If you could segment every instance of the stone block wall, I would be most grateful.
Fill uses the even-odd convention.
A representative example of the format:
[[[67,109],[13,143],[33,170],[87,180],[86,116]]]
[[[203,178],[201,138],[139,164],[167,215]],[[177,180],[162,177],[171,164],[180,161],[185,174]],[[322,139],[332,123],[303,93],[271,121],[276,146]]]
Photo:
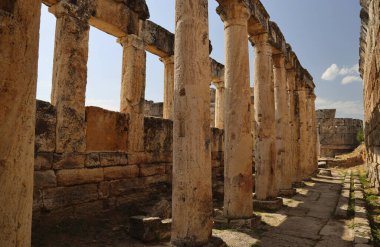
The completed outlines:
[[[57,153],[55,147],[56,113],[55,107],[46,102],[37,101],[35,154],[34,195],[33,214],[35,218],[52,215],[75,216],[98,213],[105,210],[127,205],[137,205],[161,196],[170,194],[172,170],[172,121],[153,117],[145,117],[144,124],[144,136],[145,152],[135,153],[128,152],[126,144],[128,139],[128,115],[109,111],[95,107],[86,107],[86,153]],[[215,193],[223,191],[223,131],[218,129],[212,129],[212,148],[213,186]]]
[[[157,117],[162,118],[163,116],[163,103],[161,102],[156,103],[152,101],[147,101],[146,99],[144,107],[144,115],[146,116]]]
[[[339,154],[348,153],[354,150],[358,146],[361,144],[357,140],[357,133],[363,130],[363,125],[362,120],[357,119],[343,118],[335,118],[336,109],[325,109],[323,110],[317,110],[317,119],[319,127],[320,141],[320,157],[334,157]]]
[[[362,8],[360,15],[362,22],[360,51],[360,70],[364,83],[364,104],[365,136],[365,141],[367,152],[367,160],[369,177],[373,186],[380,187],[380,176],[379,172],[380,158],[380,73],[380,0],[362,0],[360,1]]]

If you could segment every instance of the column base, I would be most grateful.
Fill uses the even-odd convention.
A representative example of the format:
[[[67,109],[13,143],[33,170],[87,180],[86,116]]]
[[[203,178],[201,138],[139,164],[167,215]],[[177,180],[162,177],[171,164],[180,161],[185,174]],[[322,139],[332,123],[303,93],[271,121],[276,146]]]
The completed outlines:
[[[321,168],[319,169],[318,170],[318,175],[332,177],[332,174],[330,169],[325,169]]]
[[[286,189],[280,190],[279,195],[279,196],[286,197],[291,197],[297,194],[296,189],[294,188],[289,188],[291,189]]]
[[[178,241],[172,242],[170,244],[171,247],[187,247],[191,246],[198,247],[227,247],[227,245],[222,239],[218,237],[212,236],[207,244],[196,244],[188,242],[182,242]]]
[[[306,187],[305,183],[302,181],[300,182],[295,182],[292,184],[293,188],[302,188]]]
[[[253,207],[255,210],[274,211],[279,210],[283,205],[283,199],[278,197],[277,198],[265,200],[259,200],[254,198],[253,201]]]
[[[223,216],[219,216],[214,218],[214,223],[216,227],[234,229],[248,228],[251,229],[257,227],[261,222],[261,216],[253,214],[252,217],[247,218],[233,219],[227,218]]]

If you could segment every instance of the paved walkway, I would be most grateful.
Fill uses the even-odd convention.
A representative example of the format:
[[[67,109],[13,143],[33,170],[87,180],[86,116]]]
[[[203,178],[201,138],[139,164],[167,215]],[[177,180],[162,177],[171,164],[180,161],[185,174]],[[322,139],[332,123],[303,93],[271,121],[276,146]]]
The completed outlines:
[[[269,246],[272,247],[306,247],[310,246],[323,247],[344,247],[353,245],[353,238],[352,221],[337,220],[332,217],[339,198],[341,187],[341,178],[336,176],[332,178],[328,177],[318,178],[306,183],[307,186],[301,189],[297,189],[298,194],[292,198],[284,200],[285,208],[274,213],[258,213],[262,215],[264,224],[252,231],[236,230],[238,231],[224,230],[214,230],[214,234],[224,240],[228,246],[233,247]]]

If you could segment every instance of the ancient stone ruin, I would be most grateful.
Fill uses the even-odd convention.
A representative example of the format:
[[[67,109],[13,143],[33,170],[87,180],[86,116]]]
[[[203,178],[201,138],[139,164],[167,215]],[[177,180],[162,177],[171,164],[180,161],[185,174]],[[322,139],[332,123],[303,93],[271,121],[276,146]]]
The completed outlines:
[[[379,8],[380,2],[377,0],[360,0],[362,8],[360,15],[362,21],[360,55],[360,72],[364,82],[364,116],[365,138],[365,142],[367,150],[368,158],[367,162],[368,166],[369,176],[373,184],[378,188],[380,183],[378,167],[380,163],[380,107],[379,82],[380,78],[379,74],[380,68],[380,45],[379,41],[380,33],[380,17]]]
[[[144,0],[0,0],[0,246],[31,246],[32,221],[45,220],[57,216],[70,216],[95,215],[123,206],[138,206],[150,200],[167,196],[171,201],[171,244],[178,246],[201,246],[210,242],[213,228],[213,199],[222,197],[223,211],[220,216],[229,224],[239,222],[252,227],[257,220],[253,208],[270,208],[283,205],[281,196],[295,194],[295,185],[299,185],[317,172],[317,118],[313,78],[302,65],[276,23],[271,21],[269,15],[259,0],[218,0],[218,13],[225,31],[225,65],[221,64],[210,57],[210,43],[208,33],[208,1],[177,0],[175,35],[149,20],[149,10]],[[114,112],[99,108],[85,106],[89,34],[90,25],[115,37],[123,48],[120,112]],[[363,1],[363,34],[368,33],[366,42],[363,37],[361,70],[366,84],[366,139],[372,176],[376,181],[379,150],[377,131],[379,101],[377,84],[379,67],[378,36],[378,1]],[[36,87],[41,3],[45,4],[56,18],[56,29],[51,103],[36,100]],[[164,101],[162,105],[144,101],[146,78],[146,52],[159,56],[165,67]],[[254,89],[250,89],[248,41],[254,48]],[[145,218],[133,217],[136,227],[144,227]],[[210,84],[215,85],[215,101],[210,98]],[[160,219],[150,218],[154,224],[161,224]],[[322,119],[321,128],[323,138],[325,127]],[[359,123],[346,123],[353,128]]]
[[[335,118],[336,113],[336,109],[325,109],[316,111],[318,124],[320,147],[320,157],[334,157],[337,155],[351,152],[360,145],[360,141],[357,139],[358,135],[363,129],[363,125],[362,120],[357,119],[343,118]]]

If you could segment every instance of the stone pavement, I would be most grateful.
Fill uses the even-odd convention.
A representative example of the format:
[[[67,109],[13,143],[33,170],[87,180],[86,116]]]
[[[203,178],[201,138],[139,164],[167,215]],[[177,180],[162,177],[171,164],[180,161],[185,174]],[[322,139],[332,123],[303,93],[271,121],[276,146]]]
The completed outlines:
[[[284,198],[285,207],[274,213],[270,213],[258,212],[262,216],[263,224],[253,231],[243,230],[214,230],[214,235],[223,239],[229,247],[234,247],[268,246],[273,247],[305,247],[309,246],[324,247],[332,246],[337,247],[353,246],[353,224],[351,220],[339,220],[333,218],[333,214],[338,201],[341,188],[341,177],[334,177],[320,177],[306,183],[304,188],[297,189],[297,195],[291,198]]]

